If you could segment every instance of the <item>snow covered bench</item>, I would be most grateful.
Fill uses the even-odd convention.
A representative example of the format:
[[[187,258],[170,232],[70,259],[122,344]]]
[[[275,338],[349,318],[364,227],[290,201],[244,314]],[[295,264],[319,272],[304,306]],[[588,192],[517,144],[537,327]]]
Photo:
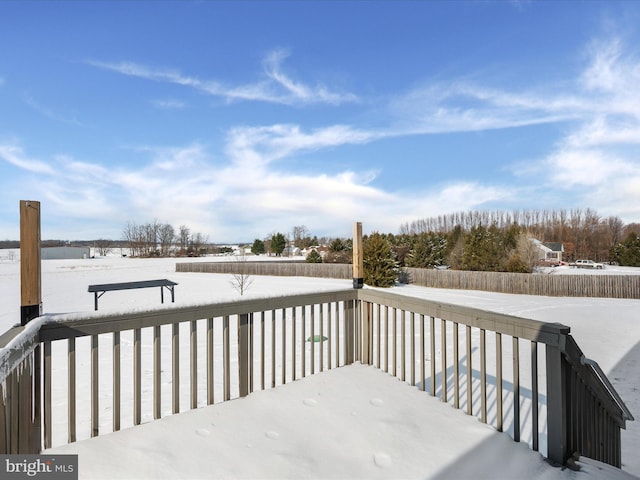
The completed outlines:
[[[129,282],[104,284],[93,285],[89,285],[87,292],[94,293],[94,305],[96,312],[98,309],[98,300],[105,292],[110,291],[157,287],[160,287],[161,297],[161,303],[164,303],[164,288],[166,287],[171,293],[171,300],[173,304],[175,301],[174,288],[178,283],[165,279],[156,279],[158,280],[153,280]]]

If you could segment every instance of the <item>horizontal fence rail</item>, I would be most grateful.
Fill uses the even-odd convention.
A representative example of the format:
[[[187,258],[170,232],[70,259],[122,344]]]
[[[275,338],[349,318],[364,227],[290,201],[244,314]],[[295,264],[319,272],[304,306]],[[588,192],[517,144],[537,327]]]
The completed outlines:
[[[632,416],[598,366],[584,356],[564,325],[547,323],[461,306],[424,300],[377,289],[364,288],[125,313],[56,315],[41,317],[25,329],[19,327],[0,337],[0,409],[0,452],[33,453],[49,447],[118,430],[166,416],[247,395],[256,390],[275,387],[319,372],[360,361],[382,370],[471,415],[546,455],[552,461],[562,465],[576,452],[620,467],[620,430]]]
[[[603,274],[559,275],[445,270],[410,268],[402,268],[404,278],[411,284],[435,288],[489,291],[500,293],[572,297],[594,297],[640,299],[640,275],[611,275]],[[299,276],[344,279],[352,279],[352,266],[344,264],[317,264],[287,261],[281,262],[238,262],[176,263],[176,272],[184,272],[284,276]]]

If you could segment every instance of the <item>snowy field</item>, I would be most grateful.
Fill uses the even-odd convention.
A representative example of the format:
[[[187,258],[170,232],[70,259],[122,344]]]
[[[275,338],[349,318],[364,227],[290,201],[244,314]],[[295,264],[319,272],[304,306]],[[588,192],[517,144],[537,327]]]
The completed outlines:
[[[81,478],[517,478],[629,478],[629,474],[640,475],[640,422],[629,422],[623,434],[623,472],[584,460],[581,473],[547,466],[540,455],[472,418],[373,368],[357,365],[324,373],[241,399],[167,418],[113,434],[54,448],[53,453],[80,453]],[[586,355],[599,362],[636,418],[640,417],[640,300],[537,297],[404,286],[393,289],[397,293],[506,313],[539,320],[566,323]],[[93,295],[86,291],[89,284],[168,278],[176,282],[176,305],[193,305],[241,298],[231,285],[231,275],[175,273],[175,259],[146,260],[112,257],[81,260],[43,260],[43,306],[45,313],[93,311]],[[255,276],[245,298],[350,288],[351,281],[323,279]],[[20,319],[19,259],[0,250],[0,330],[5,331]],[[157,288],[122,292],[108,292],[100,300],[100,312],[161,307]],[[637,269],[611,267],[595,272],[560,267],[552,273],[636,273]],[[79,383],[82,376],[82,363],[78,364]]]

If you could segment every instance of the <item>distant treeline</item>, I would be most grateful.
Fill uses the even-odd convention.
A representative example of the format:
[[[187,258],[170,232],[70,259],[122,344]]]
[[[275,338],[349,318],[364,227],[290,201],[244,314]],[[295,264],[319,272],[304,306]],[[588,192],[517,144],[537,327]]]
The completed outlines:
[[[579,258],[586,258],[602,261],[610,260],[615,246],[621,243],[632,233],[640,235],[640,223],[625,224],[618,216],[601,217],[594,209],[582,209],[494,211],[478,211],[460,212],[412,221],[401,225],[400,230],[401,235],[414,235],[424,233],[436,233],[443,234],[450,233],[457,229],[467,232],[479,227],[496,227],[502,231],[516,225],[526,230],[528,235],[542,242],[561,242],[564,247],[564,258],[571,260]]]

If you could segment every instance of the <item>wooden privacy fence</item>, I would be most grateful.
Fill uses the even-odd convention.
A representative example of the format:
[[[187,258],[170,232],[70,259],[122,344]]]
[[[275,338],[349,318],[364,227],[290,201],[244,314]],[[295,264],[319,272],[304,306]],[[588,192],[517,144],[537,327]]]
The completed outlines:
[[[596,297],[640,299],[640,275],[615,275],[599,274],[561,275],[513,273],[501,272],[485,272],[404,268],[411,283],[422,286],[451,289],[480,290],[504,293],[551,296],[580,297]]]
[[[0,453],[36,453],[57,443],[72,442],[195,408],[248,395],[256,389],[272,388],[321,371],[358,362],[375,366],[472,415],[540,451],[553,461],[563,465],[574,452],[620,467],[620,430],[632,416],[596,363],[585,358],[565,326],[419,299],[373,289],[347,289],[336,291],[127,313],[55,315],[40,317],[25,329],[20,327],[7,332],[0,341]],[[79,346],[86,339],[87,349]],[[89,372],[77,368],[78,362]]]
[[[251,262],[237,261],[235,262],[214,262],[194,263],[190,262],[180,263],[176,263],[176,272],[188,272],[257,275],[280,276],[294,276],[348,279],[352,279],[352,267],[350,264],[312,263],[293,261],[263,261]]]
[[[569,275],[529,274],[517,273],[422,269],[406,267],[402,269],[408,282],[417,285],[436,288],[474,290],[488,291],[502,293],[553,296],[578,297],[594,297],[640,299],[640,275],[611,275],[603,274],[591,275],[587,274]],[[205,263],[176,263],[176,272],[185,272],[285,276],[301,276],[342,279],[350,279],[352,275],[352,266],[345,264],[315,264],[299,262],[209,262]]]

